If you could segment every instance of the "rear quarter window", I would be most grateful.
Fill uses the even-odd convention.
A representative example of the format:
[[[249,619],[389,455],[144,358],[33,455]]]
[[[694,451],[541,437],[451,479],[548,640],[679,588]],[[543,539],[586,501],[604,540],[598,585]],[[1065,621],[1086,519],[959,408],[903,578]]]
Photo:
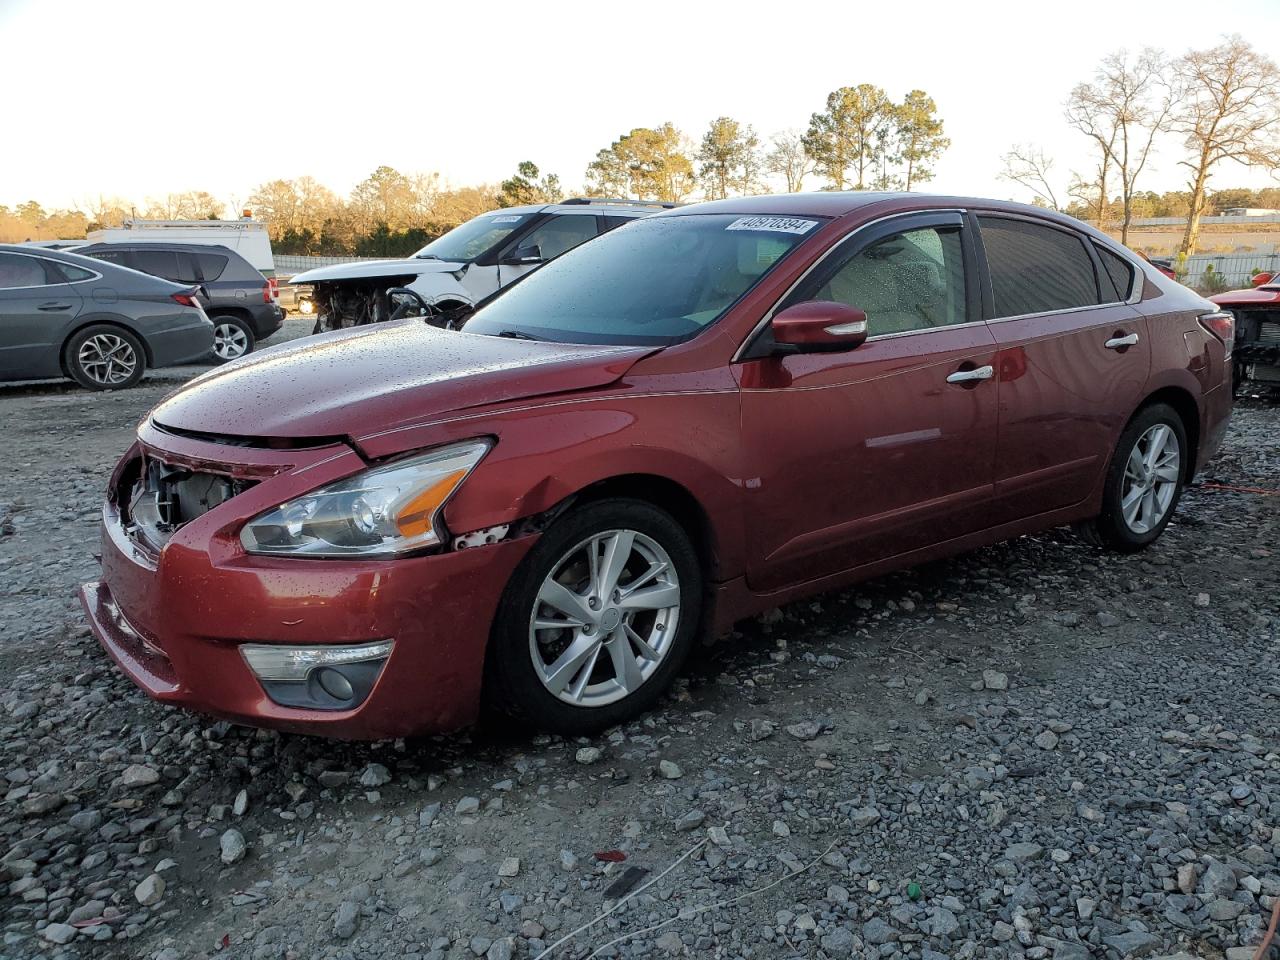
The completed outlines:
[[[200,253],[196,255],[204,281],[210,282],[217,281],[222,275],[228,264],[228,256],[214,253]]]
[[[1028,221],[979,216],[979,222],[990,275],[996,317],[1012,317],[1096,305],[1100,302],[1098,284],[1093,263],[1082,239],[1066,231]]]
[[[94,273],[86,269],[67,263],[59,261],[57,265],[59,269],[68,282],[78,282],[94,278]]]
[[[1095,243],[1095,248],[1104,268],[1103,287],[1103,300],[1108,299],[1108,294],[1114,294],[1114,301],[1124,301],[1128,299],[1132,290],[1134,273],[1132,265],[1122,257]]]

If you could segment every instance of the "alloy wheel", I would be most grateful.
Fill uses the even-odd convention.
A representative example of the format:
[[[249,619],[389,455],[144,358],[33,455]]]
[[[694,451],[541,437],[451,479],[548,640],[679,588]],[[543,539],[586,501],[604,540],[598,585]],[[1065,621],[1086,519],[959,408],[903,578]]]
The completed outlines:
[[[77,353],[77,361],[86,376],[95,383],[105,386],[117,385],[128,381],[133,375],[139,361],[133,346],[123,338],[114,334],[101,333],[88,338],[80,347]]]
[[[574,706],[597,707],[617,702],[633,693],[655,673],[675,642],[681,605],[681,587],[675,567],[666,550],[652,538],[632,529],[599,532],[571,548],[555,563],[539,589],[529,621],[529,649],[535,671],[546,689],[559,699]]]
[[[1181,453],[1179,440],[1173,429],[1164,423],[1157,423],[1144,432],[1133,446],[1126,463],[1121,490],[1121,513],[1127,527],[1134,533],[1140,535],[1148,533],[1160,524],[1168,512],[1177,491],[1181,468]]]
[[[222,321],[215,323],[214,332],[214,354],[223,360],[232,360],[243,356],[248,350],[248,336],[238,325],[230,322]]]

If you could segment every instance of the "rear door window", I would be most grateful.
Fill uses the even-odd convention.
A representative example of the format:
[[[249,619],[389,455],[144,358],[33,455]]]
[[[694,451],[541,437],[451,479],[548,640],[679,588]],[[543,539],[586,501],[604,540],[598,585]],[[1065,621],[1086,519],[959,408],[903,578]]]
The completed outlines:
[[[95,250],[88,253],[88,255],[96,259],[126,267],[133,268],[132,262],[127,251],[119,250]]]
[[[996,217],[978,216],[982,239],[986,254],[994,300],[995,318],[1005,318],[1092,306],[1100,302],[1098,284],[1093,263],[1082,239],[1067,231],[1026,221]]]
[[[188,252],[177,252],[177,273],[172,279],[185,283],[194,283],[199,282],[200,278],[198,271],[196,255]]]
[[[134,268],[161,278],[177,281],[179,277],[178,257],[174,251],[137,249],[132,252],[132,257]]]
[[[42,259],[24,255],[0,253],[0,289],[16,289],[45,286],[62,282],[61,277]]]

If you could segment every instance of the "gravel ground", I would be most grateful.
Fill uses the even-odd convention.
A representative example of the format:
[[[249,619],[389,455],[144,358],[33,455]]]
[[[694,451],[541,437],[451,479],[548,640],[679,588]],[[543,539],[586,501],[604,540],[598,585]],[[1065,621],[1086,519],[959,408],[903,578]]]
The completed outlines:
[[[1188,491],[1175,522],[1154,549],[1133,558],[1097,553],[1061,531],[1029,537],[775,611],[700,649],[677,691],[647,718],[587,742],[486,730],[414,743],[345,744],[238,728],[151,704],[122,679],[86,632],[74,598],[76,584],[93,576],[98,504],[104,477],[141,416],[167,389],[160,384],[95,396],[56,385],[0,389],[5,470],[0,482],[0,772],[8,779],[0,806],[0,957],[471,958],[533,957],[646,882],[651,885],[552,955],[741,957],[1118,959],[1179,953],[1249,960],[1280,887],[1280,497],[1201,486]],[[1234,487],[1280,488],[1280,406],[1241,404],[1225,449],[1205,479]]]

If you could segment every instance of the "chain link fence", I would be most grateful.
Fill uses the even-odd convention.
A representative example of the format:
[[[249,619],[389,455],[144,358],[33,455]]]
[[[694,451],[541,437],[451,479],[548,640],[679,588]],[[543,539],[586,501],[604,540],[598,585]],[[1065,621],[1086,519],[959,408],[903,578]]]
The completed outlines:
[[[1185,275],[1180,277],[1181,282],[1197,290],[1211,292],[1251,286],[1251,279],[1255,272],[1274,273],[1280,270],[1280,254],[1198,254],[1187,258],[1185,265]],[[1212,266],[1212,276],[1208,275]]]

